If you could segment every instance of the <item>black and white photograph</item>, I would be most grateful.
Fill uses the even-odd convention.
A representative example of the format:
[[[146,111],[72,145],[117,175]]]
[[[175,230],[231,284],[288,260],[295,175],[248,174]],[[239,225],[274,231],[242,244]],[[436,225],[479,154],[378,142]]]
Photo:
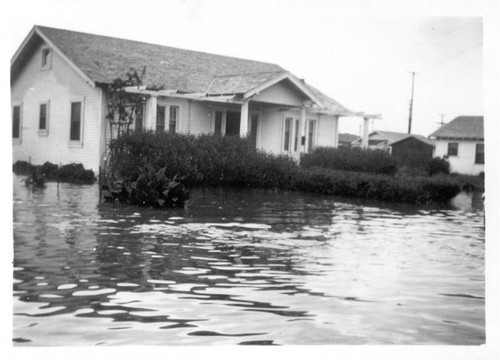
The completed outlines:
[[[3,274],[6,323],[2,329],[14,359],[18,351],[45,348],[106,348],[170,346],[176,349],[220,349],[225,346],[254,345],[251,349],[287,348],[300,345],[301,358],[321,344],[324,358],[342,349],[340,358],[371,358],[398,351],[397,359],[492,359],[499,355],[499,285],[498,200],[500,58],[495,44],[500,3],[493,1],[410,1],[270,0],[266,1],[192,0],[21,0],[3,5],[2,49],[3,118],[11,121],[3,135],[6,196],[3,202],[5,252]]]

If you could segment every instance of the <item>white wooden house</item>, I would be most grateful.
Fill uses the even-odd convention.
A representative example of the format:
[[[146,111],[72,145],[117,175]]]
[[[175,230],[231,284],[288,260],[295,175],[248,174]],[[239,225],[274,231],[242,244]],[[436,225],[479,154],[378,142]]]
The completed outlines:
[[[484,121],[482,116],[459,116],[431,134],[428,138],[435,139],[435,156],[446,158],[450,164],[450,171],[458,173],[476,175],[484,171],[485,156],[484,147]]]
[[[278,65],[162,46],[127,40],[39,26],[34,26],[11,60],[11,89],[13,161],[23,160],[38,164],[48,161],[58,164],[81,163],[87,168],[97,170],[102,161],[110,131],[107,121],[106,85],[121,77],[132,68],[139,70],[146,66],[144,88],[132,90],[142,93],[146,101],[145,112],[134,126],[160,131],[172,131],[191,134],[214,133],[229,135],[250,136],[258,148],[277,154],[286,154],[298,158],[301,152],[311,151],[315,146],[338,146],[338,121],[341,116],[363,116],[366,128],[371,115],[353,112]]]

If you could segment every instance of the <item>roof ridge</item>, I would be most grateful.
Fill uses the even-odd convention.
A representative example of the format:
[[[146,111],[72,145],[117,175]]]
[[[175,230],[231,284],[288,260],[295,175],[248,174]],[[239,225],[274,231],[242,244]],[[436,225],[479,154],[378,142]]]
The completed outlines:
[[[245,75],[267,74],[276,73],[276,74],[281,73],[286,73],[289,71],[282,69],[284,70],[278,71],[267,71],[251,72],[234,74],[218,75],[214,75],[213,78],[231,77]]]

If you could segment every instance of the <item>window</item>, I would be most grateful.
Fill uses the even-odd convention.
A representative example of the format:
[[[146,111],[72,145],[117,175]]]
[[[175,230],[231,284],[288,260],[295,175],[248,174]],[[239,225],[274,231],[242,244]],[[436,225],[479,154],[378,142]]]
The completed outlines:
[[[310,152],[312,151],[315,145],[316,124],[316,120],[309,120],[308,125],[307,144],[307,151]]]
[[[476,146],[475,164],[484,164],[484,143],[477,143]]]
[[[81,120],[82,102],[72,102],[71,105],[71,113],[70,136],[70,141],[81,141],[81,124],[82,124]]]
[[[284,151],[291,151],[291,146],[290,148],[292,137],[292,130],[293,118],[289,117],[285,117],[284,132],[284,145],[283,147]]]
[[[223,112],[221,111],[216,111],[215,114],[214,135],[222,135],[222,126]]]
[[[39,113],[39,135],[47,135],[48,131],[49,108],[49,106],[48,101],[47,103],[44,103],[40,104]]]
[[[300,120],[296,119],[295,124],[295,129],[294,146],[294,151],[297,152],[298,150],[299,143],[300,129]]]
[[[179,107],[177,106],[170,106],[169,119],[169,132],[174,133],[176,132],[178,117],[179,111]]]
[[[459,144],[455,142],[451,142],[449,143],[448,144],[448,150],[447,155],[450,156],[458,156],[458,146]]]
[[[144,113],[142,105],[141,107],[137,108],[135,114],[135,130],[142,130],[143,128],[143,119]]]
[[[51,59],[51,49],[49,48],[46,48],[42,49],[42,59],[41,66],[42,70],[51,68],[50,67]]]
[[[13,106],[12,113],[12,138],[15,139],[20,139],[21,131],[21,106],[17,105],[19,106]]]
[[[165,130],[165,106],[157,106],[156,126],[156,131],[159,132],[164,132]]]

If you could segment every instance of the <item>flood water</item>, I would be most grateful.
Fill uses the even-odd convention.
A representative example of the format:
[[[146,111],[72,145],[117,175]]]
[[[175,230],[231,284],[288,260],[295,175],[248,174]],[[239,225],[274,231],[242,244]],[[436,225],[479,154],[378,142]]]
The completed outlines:
[[[485,244],[482,205],[463,195],[449,208],[420,208],[354,201],[340,198],[243,190],[193,190],[191,204],[187,209],[162,211],[108,204],[98,205],[98,187],[48,183],[45,189],[30,189],[14,177],[14,304],[13,343],[18,346],[89,345],[198,345],[231,344],[283,345],[296,344],[451,344],[474,345],[485,343],[485,281],[484,266]]]

